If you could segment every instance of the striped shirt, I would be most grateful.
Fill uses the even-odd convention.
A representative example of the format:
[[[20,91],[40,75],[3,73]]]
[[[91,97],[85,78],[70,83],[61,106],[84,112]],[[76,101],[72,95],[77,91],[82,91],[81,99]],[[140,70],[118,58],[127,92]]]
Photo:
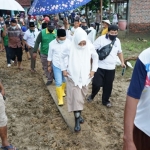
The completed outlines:
[[[14,29],[10,27],[8,29],[8,46],[12,48],[17,48],[18,46],[18,48],[22,47],[22,44],[21,43],[23,38],[24,32],[23,34],[22,30],[17,27],[15,28],[17,29]]]

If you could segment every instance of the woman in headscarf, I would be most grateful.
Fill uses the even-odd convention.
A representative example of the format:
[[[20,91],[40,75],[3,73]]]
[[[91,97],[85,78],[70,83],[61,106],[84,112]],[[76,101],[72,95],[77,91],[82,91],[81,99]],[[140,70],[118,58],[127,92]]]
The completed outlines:
[[[80,123],[81,123],[85,122],[81,116],[81,111],[83,110],[84,100],[87,93],[88,88],[87,87],[93,77],[95,72],[97,71],[98,65],[98,56],[94,48],[94,47],[88,39],[87,34],[83,29],[79,27],[75,32],[72,41],[71,45],[70,50],[64,50],[62,54],[61,63],[61,68],[63,72],[63,75],[67,77],[67,97],[68,111],[70,112],[74,112],[75,120],[75,129],[74,127],[75,132],[77,132],[81,130]],[[68,57],[68,64],[66,68],[65,62],[65,58]],[[93,61],[92,66],[91,65],[91,57]]]

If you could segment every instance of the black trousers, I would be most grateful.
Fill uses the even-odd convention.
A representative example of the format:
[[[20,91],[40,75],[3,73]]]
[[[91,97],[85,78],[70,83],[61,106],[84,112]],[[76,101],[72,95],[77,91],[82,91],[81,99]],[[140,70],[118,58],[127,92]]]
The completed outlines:
[[[99,23],[95,23],[96,27],[96,30],[98,34],[100,24]]]
[[[110,101],[109,102],[109,98],[111,95],[113,84],[114,79],[115,75],[115,69],[113,70],[109,70],[98,68],[98,69],[94,76],[92,83],[92,90],[91,99],[92,97],[92,100],[99,91],[101,86],[102,87],[103,87],[102,99],[102,103],[103,105],[107,105]]]
[[[17,57],[17,61],[20,62],[22,62],[22,54],[23,56],[22,48],[20,47],[16,47],[18,48],[10,48],[11,54],[11,60],[15,61],[16,56]]]

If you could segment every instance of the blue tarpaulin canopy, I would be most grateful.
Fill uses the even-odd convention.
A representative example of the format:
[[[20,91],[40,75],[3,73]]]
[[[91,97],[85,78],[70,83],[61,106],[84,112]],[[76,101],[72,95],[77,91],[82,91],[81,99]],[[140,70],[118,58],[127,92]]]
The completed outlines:
[[[92,0],[34,0],[34,1],[30,9],[28,14],[31,15],[39,15],[54,14],[64,12],[66,11],[75,9],[86,4],[90,1]]]

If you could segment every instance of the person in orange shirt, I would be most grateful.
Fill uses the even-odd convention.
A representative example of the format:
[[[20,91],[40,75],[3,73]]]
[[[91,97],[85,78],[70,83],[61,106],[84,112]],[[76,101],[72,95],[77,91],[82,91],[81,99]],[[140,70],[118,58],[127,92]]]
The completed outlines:
[[[103,25],[103,28],[101,34],[102,35],[104,35],[108,33],[108,28],[110,24],[110,21],[108,20],[104,20],[102,21]]]

